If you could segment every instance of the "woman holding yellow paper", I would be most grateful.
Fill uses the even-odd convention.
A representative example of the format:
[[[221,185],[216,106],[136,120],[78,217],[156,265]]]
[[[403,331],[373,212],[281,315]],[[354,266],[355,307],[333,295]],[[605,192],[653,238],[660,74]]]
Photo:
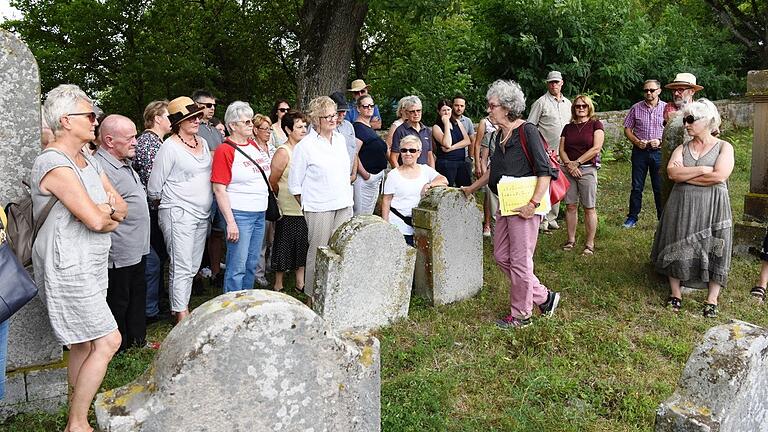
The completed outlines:
[[[560,294],[549,290],[534,275],[533,257],[538,237],[538,231],[542,218],[536,211],[548,190],[550,180],[559,173],[550,166],[549,159],[537,128],[521,119],[522,113],[525,109],[525,97],[519,85],[513,81],[496,80],[489,88],[487,95],[487,111],[492,122],[497,125],[497,131],[492,139],[496,149],[491,157],[490,169],[471,185],[462,189],[467,197],[486,184],[496,194],[498,184],[503,176],[520,178],[536,176],[536,182],[531,199],[524,205],[515,209],[515,215],[503,216],[498,212],[494,236],[494,259],[510,281],[510,313],[505,317],[496,321],[497,326],[504,328],[521,328],[530,324],[534,305],[538,305],[542,315],[551,316],[559,304]],[[523,132],[532,160],[528,159],[522,147],[520,137]]]
[[[584,210],[584,220],[586,235],[585,248],[582,255],[589,256],[594,255],[596,229],[597,225],[596,203],[598,159],[604,140],[604,127],[594,114],[594,106],[592,101],[587,95],[578,95],[573,101],[571,107],[571,122],[565,126],[561,134],[559,150],[561,160],[563,164],[563,171],[570,182],[570,186],[564,200],[567,207],[566,215],[567,241],[562,247],[566,252],[572,250],[575,245],[576,228],[578,221],[578,206],[580,202]]]

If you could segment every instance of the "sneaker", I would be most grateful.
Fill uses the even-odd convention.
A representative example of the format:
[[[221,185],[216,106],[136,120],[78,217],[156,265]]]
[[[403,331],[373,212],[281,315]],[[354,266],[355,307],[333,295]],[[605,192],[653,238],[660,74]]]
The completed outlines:
[[[634,218],[630,217],[629,216],[623,224],[622,227],[625,228],[629,229],[630,228],[634,228],[637,224],[637,220]]]
[[[716,304],[704,303],[704,305],[702,313],[705,318],[716,318],[718,314],[718,309]]]
[[[552,220],[548,222],[548,229],[551,230],[556,230],[560,228],[556,220]]]
[[[506,317],[495,321],[496,326],[504,329],[519,328],[523,328],[529,326],[531,323],[531,318],[519,319],[511,315],[509,315]]]
[[[201,277],[206,278],[211,278],[212,276],[212,272],[210,268],[209,267],[205,267],[201,269],[200,270],[199,274],[200,272]]]
[[[258,286],[263,288],[269,286],[269,281],[264,277],[257,277],[255,281]]]
[[[545,303],[538,306],[543,316],[549,317],[553,316],[554,313],[559,304],[560,299],[561,295],[557,292],[548,291],[548,297]]]
[[[491,230],[489,226],[485,226],[483,230],[483,236],[486,237],[490,237],[491,235]]]

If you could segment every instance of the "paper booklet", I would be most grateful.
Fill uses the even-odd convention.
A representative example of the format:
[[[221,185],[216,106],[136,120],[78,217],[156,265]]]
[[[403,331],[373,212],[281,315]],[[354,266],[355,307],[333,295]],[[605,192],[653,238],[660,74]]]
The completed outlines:
[[[518,177],[502,176],[497,186],[500,205],[500,211],[502,216],[514,215],[518,213],[512,210],[524,206],[532,199],[537,180],[536,176]],[[535,214],[545,215],[551,210],[551,206],[549,196],[549,190],[548,188],[543,197],[539,207],[535,210]]]

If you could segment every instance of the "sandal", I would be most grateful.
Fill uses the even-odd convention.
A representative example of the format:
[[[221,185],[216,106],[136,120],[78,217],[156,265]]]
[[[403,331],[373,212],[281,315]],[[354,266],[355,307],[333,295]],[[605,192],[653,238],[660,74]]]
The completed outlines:
[[[764,288],[760,286],[755,286],[750,290],[750,294],[758,300],[763,301],[765,297],[765,288]]]
[[[706,303],[704,303],[704,305],[702,313],[705,318],[716,318],[718,314],[718,309],[716,304]]]
[[[585,245],[585,249],[583,251],[581,255],[584,256],[593,256],[594,254],[594,244],[593,246]]]
[[[568,241],[561,246],[561,247],[563,251],[571,251],[575,246],[575,241]]]
[[[669,308],[674,312],[679,312],[682,306],[682,300],[677,297],[671,296],[667,298],[666,306]]]

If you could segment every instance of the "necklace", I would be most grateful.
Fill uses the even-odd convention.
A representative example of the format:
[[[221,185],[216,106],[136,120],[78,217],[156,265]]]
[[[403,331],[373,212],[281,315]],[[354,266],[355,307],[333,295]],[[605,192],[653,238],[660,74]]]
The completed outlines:
[[[199,145],[199,143],[196,137],[196,135],[193,135],[193,140],[194,138],[195,145],[193,146],[188,143],[177,133],[176,136],[188,147],[192,149],[196,149]]]
[[[576,123],[578,132],[579,136],[580,135],[583,129],[586,125],[588,122],[588,120],[582,123]],[[577,126],[580,124],[582,126]]]

